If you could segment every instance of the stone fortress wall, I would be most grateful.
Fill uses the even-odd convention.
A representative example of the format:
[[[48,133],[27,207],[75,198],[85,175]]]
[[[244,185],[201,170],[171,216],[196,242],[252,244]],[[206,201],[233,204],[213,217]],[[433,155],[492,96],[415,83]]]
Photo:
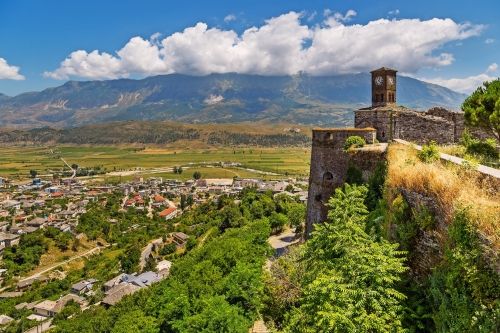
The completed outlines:
[[[329,128],[324,129],[314,128],[313,133],[311,159],[311,166],[309,184],[307,215],[307,221],[325,221],[327,216],[328,209],[325,205],[335,189],[342,186],[345,180],[350,156],[342,151],[346,139],[351,136],[362,136],[368,144],[374,144],[377,131],[373,128]],[[307,223],[306,232],[308,235],[313,229],[313,223]],[[359,161],[355,164],[363,165],[367,164]],[[373,167],[371,163],[368,168]]]
[[[432,139],[439,144],[443,144],[459,142],[465,127],[464,116],[463,112],[454,112],[441,107],[434,107],[425,112],[416,111],[397,105],[396,100],[396,71],[388,68],[383,67],[372,72],[372,107],[355,111],[354,128],[314,129],[313,134],[307,211],[306,220],[306,234],[307,238],[314,227],[314,223],[321,223],[327,220],[328,209],[325,204],[336,189],[344,184],[348,166],[353,165],[362,170],[365,180],[373,171],[378,161],[385,160],[385,145],[370,148],[357,150],[356,154],[348,154],[341,151],[348,136],[357,135],[363,137],[369,145],[377,141],[383,144],[398,139],[419,143],[427,143]],[[483,139],[491,136],[483,131],[474,129],[470,130],[472,135]]]
[[[363,127],[370,126],[377,129],[377,139],[381,142],[387,142],[394,139],[400,139],[421,143],[433,140],[441,144],[457,142],[459,141],[464,130],[464,120],[463,113],[451,111],[441,107],[435,107],[430,109],[426,112],[421,112],[399,107],[381,107],[373,109],[363,109],[355,111],[355,127],[359,126]]]

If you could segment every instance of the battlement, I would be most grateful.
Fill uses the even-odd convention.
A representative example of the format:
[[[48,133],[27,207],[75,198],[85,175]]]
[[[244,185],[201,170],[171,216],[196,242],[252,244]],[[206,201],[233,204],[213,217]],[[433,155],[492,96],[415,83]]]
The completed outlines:
[[[376,129],[372,127],[360,128],[354,128],[314,128],[312,131],[313,146],[316,145],[327,145],[331,147],[343,148],[344,145],[347,138],[351,136],[360,136],[365,140],[367,144],[374,144],[376,137]]]

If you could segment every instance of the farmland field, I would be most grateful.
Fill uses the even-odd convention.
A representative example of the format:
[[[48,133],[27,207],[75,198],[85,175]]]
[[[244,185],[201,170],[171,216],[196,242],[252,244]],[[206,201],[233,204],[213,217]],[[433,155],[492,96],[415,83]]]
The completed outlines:
[[[137,175],[144,177],[156,176],[160,177],[186,179],[191,178],[194,171],[199,171],[206,178],[255,177],[261,175],[250,170],[257,170],[270,173],[267,177],[278,177],[274,174],[306,177],[309,171],[310,148],[208,148],[204,149],[174,148],[148,148],[144,149],[127,147],[26,147],[16,146],[14,147],[1,147],[0,160],[0,176],[17,180],[28,179],[30,170],[36,170],[41,178],[49,177],[55,172],[61,172],[65,167],[61,157],[65,159],[70,165],[75,164],[80,167],[93,168],[98,166],[109,173],[95,177],[116,181],[133,179]],[[227,167],[221,168],[219,162],[238,162],[243,165],[237,167]],[[185,171],[181,174],[174,174],[171,168],[175,166],[182,166]]]

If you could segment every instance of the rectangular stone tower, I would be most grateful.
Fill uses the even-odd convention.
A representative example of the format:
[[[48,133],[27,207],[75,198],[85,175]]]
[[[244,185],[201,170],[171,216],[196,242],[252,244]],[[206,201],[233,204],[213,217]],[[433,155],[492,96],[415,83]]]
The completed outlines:
[[[378,107],[392,105],[396,105],[396,75],[397,71],[386,67],[383,67],[378,69],[371,72],[372,76],[372,107]]]

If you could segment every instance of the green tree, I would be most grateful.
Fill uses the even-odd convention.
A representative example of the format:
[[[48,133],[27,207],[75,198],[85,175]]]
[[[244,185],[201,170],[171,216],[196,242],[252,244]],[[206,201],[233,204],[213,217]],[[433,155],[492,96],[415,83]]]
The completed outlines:
[[[279,233],[280,232],[282,231],[284,226],[286,226],[289,222],[287,216],[281,213],[279,213],[273,212],[269,217],[269,222],[272,229]]]
[[[159,333],[160,331],[157,325],[157,321],[153,317],[145,315],[141,310],[136,310],[126,313],[119,318],[110,333],[126,333],[130,332],[145,333]]]
[[[464,112],[465,122],[469,126],[482,128],[493,135],[499,143],[500,141],[500,79],[489,82],[484,82],[482,87],[478,87],[476,91],[463,102],[461,108]]]
[[[287,211],[287,216],[289,220],[291,225],[296,226],[298,226],[305,221],[306,208],[305,205],[299,204],[292,204],[289,208],[288,213]]]
[[[201,173],[199,171],[195,171],[193,175],[193,177],[196,181],[197,180],[201,178]]]
[[[79,247],[81,246],[81,242],[79,238],[75,238],[73,241],[72,246],[72,251],[77,252]]]
[[[179,174],[182,174],[183,170],[182,167],[180,167],[177,169],[177,173]]]
[[[134,246],[129,249],[124,253],[126,254],[120,254],[118,257],[119,261],[120,260],[123,271],[130,274],[136,271],[138,266],[141,254],[140,250],[136,247]]]
[[[177,248],[175,244],[173,243],[169,243],[162,247],[159,252],[161,256],[162,255],[166,255],[171,254],[176,252]]]
[[[351,136],[347,138],[344,145],[343,151],[347,152],[348,151],[352,148],[360,148],[364,147],[365,144],[366,146],[366,142],[362,137],[358,136]]]
[[[71,237],[69,234],[65,233],[61,233],[55,237],[55,244],[60,250],[65,251],[69,249],[70,241]]]
[[[156,266],[156,262],[152,256],[151,254],[146,261],[146,263],[143,269],[144,272],[149,271],[157,271]]]
[[[71,168],[76,170],[77,168],[78,170],[78,165],[73,163],[71,166]]]
[[[344,190],[336,189],[335,196],[330,199],[328,204],[331,208],[328,214],[328,222],[316,225],[312,237],[305,245],[303,257],[307,267],[307,275],[300,306],[292,310],[285,324],[285,332],[403,332],[402,323],[402,310],[401,301],[406,297],[394,288],[395,283],[400,281],[400,274],[407,270],[403,263],[404,259],[400,257],[403,253],[397,251],[398,244],[391,244],[384,240],[379,243],[374,241],[365,231],[365,218],[368,213],[363,203],[368,191],[365,186],[352,186],[345,184]]]
[[[38,173],[37,172],[36,170],[30,170],[29,172],[31,177],[34,178],[36,177]]]

